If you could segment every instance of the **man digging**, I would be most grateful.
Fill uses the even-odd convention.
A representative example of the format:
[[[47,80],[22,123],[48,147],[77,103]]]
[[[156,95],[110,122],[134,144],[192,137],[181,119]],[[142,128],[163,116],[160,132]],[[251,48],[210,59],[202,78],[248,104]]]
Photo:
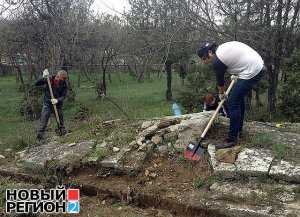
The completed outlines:
[[[43,78],[36,81],[35,86],[44,86],[44,94],[43,105],[41,114],[40,123],[39,127],[37,131],[37,137],[38,141],[44,140],[44,135],[51,113],[53,112],[57,114],[58,130],[60,135],[66,135],[66,130],[64,124],[64,122],[62,110],[63,102],[66,96],[67,92],[67,84],[66,80],[68,76],[66,71],[62,70],[58,71],[57,74],[49,77],[49,73],[46,68],[43,72]],[[51,90],[53,93],[53,97],[50,96],[52,95]],[[48,84],[48,78],[50,82]]]
[[[228,148],[235,146],[237,143],[237,138],[242,135],[245,107],[244,98],[258,81],[264,76],[264,63],[262,58],[254,49],[243,43],[236,41],[231,41],[218,46],[214,43],[207,42],[202,45],[201,46],[198,51],[198,55],[204,64],[212,64],[214,71],[215,71],[220,100],[228,97],[228,110],[230,121],[230,125],[228,135],[224,143],[216,146],[217,149]],[[237,81],[230,92],[229,96],[226,97],[224,83],[224,75],[226,71],[232,75],[237,77]]]

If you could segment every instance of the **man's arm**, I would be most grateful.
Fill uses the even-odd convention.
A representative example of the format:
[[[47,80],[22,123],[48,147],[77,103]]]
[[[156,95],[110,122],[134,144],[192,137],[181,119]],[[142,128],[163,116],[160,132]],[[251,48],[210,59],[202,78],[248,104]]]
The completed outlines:
[[[49,77],[49,72],[47,68],[45,69],[44,70],[42,74],[44,76],[40,79],[36,81],[35,86],[39,86],[43,85],[47,83],[47,80],[46,82],[48,75]]]
[[[225,81],[224,76],[227,69],[227,66],[216,56],[213,61],[213,68],[215,72],[216,76],[217,84],[219,92],[219,93],[223,94],[225,91],[225,86],[224,88]]]
[[[62,94],[58,99],[57,97],[58,102],[64,102],[62,101],[66,98],[67,92],[68,87],[66,83],[65,82],[64,87]]]
[[[41,78],[39,79],[35,82],[35,86],[41,86],[46,84],[46,79],[45,78]]]

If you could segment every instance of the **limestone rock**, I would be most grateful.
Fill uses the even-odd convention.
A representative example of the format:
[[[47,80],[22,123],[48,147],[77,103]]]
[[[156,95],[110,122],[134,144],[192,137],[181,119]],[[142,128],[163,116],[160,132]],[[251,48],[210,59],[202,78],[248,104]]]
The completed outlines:
[[[234,178],[236,174],[236,168],[234,164],[232,164],[220,162],[217,161],[215,156],[216,152],[215,146],[210,144],[208,146],[208,153],[210,157],[210,163],[213,169],[214,173],[215,174],[219,174],[226,178]]]
[[[150,127],[159,121],[146,121],[142,123],[141,128],[143,130]]]
[[[136,139],[136,142],[138,146],[142,146],[145,139],[145,137],[138,137],[140,138]]]
[[[247,148],[240,152],[236,161],[235,164],[237,168],[237,172],[248,176],[252,176],[267,175],[273,159],[273,156],[270,150],[262,149],[249,149]]]
[[[57,142],[53,142],[43,145],[31,148],[22,153],[19,161],[25,169],[33,173],[37,173],[46,169],[54,169],[58,166],[63,167],[70,172],[74,169],[80,166],[81,162],[88,154],[91,150],[90,147],[95,143],[88,141],[79,143],[75,146],[69,147],[68,144],[58,144]]]
[[[119,152],[120,150],[121,149],[117,147],[113,147],[113,152]]]
[[[137,151],[133,151],[126,155],[122,161],[122,166],[123,170],[127,173],[133,174],[137,174],[143,166],[148,155],[151,154],[152,149],[150,149],[148,150],[143,152]]]
[[[103,159],[100,163],[101,166],[105,168],[121,168],[121,162],[125,155],[126,154],[131,150],[129,149],[122,149],[114,155],[113,156],[109,156]]]
[[[180,123],[180,119],[164,119],[160,120],[160,121],[158,125],[158,128],[166,128],[172,125],[175,125]]]
[[[233,164],[235,161],[239,152],[241,151],[241,146],[236,146],[232,148],[220,149],[216,151],[216,159],[220,162],[229,163]]]
[[[216,182],[210,186],[210,190],[214,193],[212,196],[213,198],[218,200],[223,199],[225,200],[229,198],[233,198],[236,200],[240,200],[251,203],[258,203],[255,205],[267,205],[272,202],[277,204],[279,200],[282,203],[291,202],[295,202],[296,198],[294,191],[297,187],[296,185],[292,186],[291,185],[269,184],[265,183],[265,184],[254,182],[255,183],[250,182],[246,183],[234,182],[226,182],[222,183]]]
[[[168,146],[166,145],[161,145],[163,146],[158,146],[158,152],[163,155],[168,153]]]
[[[68,147],[72,147],[76,145],[76,143],[72,143],[68,144]]]
[[[96,147],[96,149],[102,148],[106,148],[107,146],[106,140],[105,142],[104,140],[101,144],[97,144]]]
[[[200,137],[206,126],[210,118],[211,117],[209,117],[202,115],[203,116],[198,116],[190,119],[181,121],[181,122],[178,127],[179,132],[178,135],[178,139],[175,144],[175,147],[178,148],[185,148],[187,144],[191,141],[195,141],[196,140]]]
[[[146,137],[144,138],[152,136],[156,133],[155,132],[159,130],[158,125],[159,124],[155,124],[147,128],[140,133],[139,132],[139,137]]]
[[[154,135],[156,136],[153,136],[151,140],[154,144],[158,145],[158,144],[162,143],[162,137],[158,135]]]
[[[273,177],[283,180],[289,181],[291,182],[300,183],[300,165],[282,160],[278,162],[277,162],[272,166],[269,174]]]

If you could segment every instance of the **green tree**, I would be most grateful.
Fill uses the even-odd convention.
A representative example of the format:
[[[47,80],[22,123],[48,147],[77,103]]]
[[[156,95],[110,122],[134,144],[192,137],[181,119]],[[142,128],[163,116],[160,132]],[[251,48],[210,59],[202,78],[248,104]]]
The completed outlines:
[[[293,54],[290,58],[286,60],[284,65],[285,77],[285,81],[282,85],[280,89],[279,100],[280,98],[279,106],[280,110],[282,113],[284,117],[288,118],[291,122],[296,122],[300,121],[300,50],[298,49],[299,50],[295,50]]]

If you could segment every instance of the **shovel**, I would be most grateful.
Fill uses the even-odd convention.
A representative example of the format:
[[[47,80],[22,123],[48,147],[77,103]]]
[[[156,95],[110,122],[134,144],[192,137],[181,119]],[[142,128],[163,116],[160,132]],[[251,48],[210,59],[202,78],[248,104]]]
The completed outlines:
[[[213,115],[208,123],[208,124],[202,134],[199,141],[195,143],[194,142],[190,142],[187,146],[184,152],[184,158],[194,161],[199,161],[204,153],[205,149],[202,147],[201,143],[203,140],[207,132],[210,128],[215,118],[218,114],[226,99],[225,98],[221,100],[217,108],[213,114]],[[229,93],[234,85],[234,84],[236,81],[236,79],[233,79],[230,84],[230,85],[225,93],[227,97]]]
[[[63,134],[61,126],[59,117],[57,109],[56,104],[52,104],[53,106],[54,111],[57,123],[58,128],[58,132],[57,132],[60,136],[63,135]],[[51,99],[54,99],[53,91],[52,88],[51,83],[48,75],[47,77],[47,81],[50,93]]]

